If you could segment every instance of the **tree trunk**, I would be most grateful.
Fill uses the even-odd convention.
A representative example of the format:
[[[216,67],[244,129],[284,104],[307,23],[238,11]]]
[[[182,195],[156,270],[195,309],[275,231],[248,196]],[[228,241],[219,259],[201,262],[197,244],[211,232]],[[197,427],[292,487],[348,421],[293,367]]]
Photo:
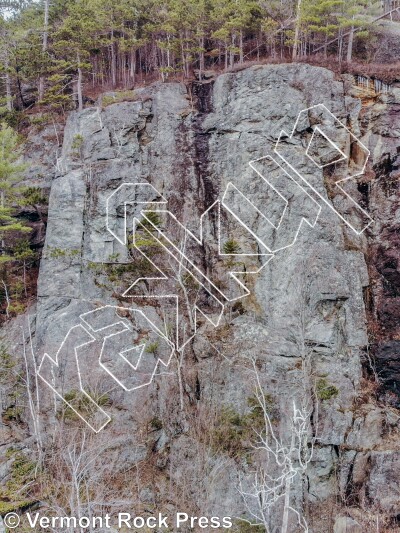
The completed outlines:
[[[23,95],[20,78],[18,74],[19,68],[17,67],[16,69],[17,75],[16,79],[17,83],[18,91],[21,102],[23,108],[27,106],[26,105]]]
[[[243,64],[244,60],[243,45],[243,32],[244,31],[240,30],[239,37],[239,47],[240,51],[239,62],[241,64]]]
[[[82,70],[80,64],[80,57],[78,53],[77,57],[78,67],[77,92],[78,104],[78,110],[81,111],[83,110],[83,106],[82,85]]]
[[[114,33],[112,29],[111,34],[111,41],[112,39],[111,46],[111,77],[112,85],[114,88],[117,84],[117,82],[116,75],[117,77],[116,59],[116,55],[114,37]]]
[[[347,54],[347,58],[346,59],[349,64],[352,60],[353,43],[354,39],[354,26],[352,26],[350,32],[348,40]]]
[[[136,62],[136,50],[132,50],[131,52],[130,63],[130,76],[134,85],[135,82]]]
[[[328,37],[326,34],[325,38],[324,53],[324,57],[326,60],[327,56],[327,51],[328,41]]]
[[[298,0],[295,27],[294,41],[293,48],[292,59],[296,61],[298,54],[298,49],[300,32],[301,22],[301,6],[302,0]]]
[[[5,255],[5,247],[4,232],[2,232],[1,243],[1,254],[4,255]],[[3,190],[2,189],[0,196],[0,198],[1,208],[4,209],[5,205],[5,194]]]
[[[169,70],[170,66],[170,37],[168,33],[167,38],[167,42],[168,44],[166,52],[167,58],[167,67]],[[168,72],[169,74],[169,71]]]
[[[188,59],[187,46],[188,41],[189,43],[188,33],[186,29],[185,32],[185,48],[186,46],[185,55],[185,74],[187,78],[189,78],[190,68],[190,64]]]
[[[285,487],[284,508],[282,522],[282,526],[281,533],[287,533],[288,531],[289,508],[290,502],[290,494],[291,482],[290,478],[287,478],[285,482]]]
[[[6,106],[8,111],[12,111],[13,107],[12,99],[11,82],[10,76],[8,71],[7,71],[5,76],[6,92]]]
[[[338,54],[339,66],[341,66],[343,53],[343,35],[342,28],[339,29],[338,46]]]
[[[24,289],[25,297],[29,296],[28,295],[27,290],[26,273],[26,262],[27,261],[23,260],[23,279]]]
[[[235,34],[232,34],[231,39],[231,47],[229,57],[229,64],[230,68],[232,68],[234,64],[234,52],[235,38]]]
[[[199,40],[200,55],[199,56],[199,78],[201,82],[202,76],[203,71],[204,73],[205,65],[204,46],[204,36],[202,36]]]
[[[9,71],[9,61],[8,52],[6,49],[5,56],[4,64],[5,72],[5,77],[6,99],[6,106],[8,111],[12,111],[13,107],[12,96],[11,83],[11,79]]]
[[[181,43],[181,59],[183,76],[185,79],[186,75],[186,62],[184,50],[184,45],[183,36],[182,33],[180,37]]]
[[[8,291],[7,286],[4,280],[3,279],[1,280],[2,282],[5,293],[6,303],[7,301],[6,314],[7,318],[9,318],[9,314],[10,300]]]
[[[48,32],[49,10],[49,0],[44,0],[44,27],[42,45],[43,56],[47,50],[48,46]],[[44,77],[42,73],[39,78],[39,86],[38,95],[39,101],[43,100],[44,96]]]

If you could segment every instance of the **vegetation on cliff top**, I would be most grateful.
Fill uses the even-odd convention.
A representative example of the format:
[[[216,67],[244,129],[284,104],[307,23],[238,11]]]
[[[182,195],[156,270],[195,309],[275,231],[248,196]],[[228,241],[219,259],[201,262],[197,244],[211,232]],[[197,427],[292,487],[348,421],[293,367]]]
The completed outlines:
[[[27,237],[32,229],[24,218],[19,216],[22,206],[31,206],[45,201],[38,189],[19,186],[25,166],[21,162],[21,142],[17,133],[8,124],[2,123],[0,127],[0,292],[1,304],[6,317],[24,310],[24,306],[21,301],[28,297],[27,269],[37,260],[37,255],[31,247]]]
[[[200,78],[206,69],[228,69],[252,60],[267,58],[274,61],[297,60],[318,53],[325,57],[334,56],[340,61],[351,61],[354,54],[360,59],[367,59],[373,40],[370,36],[371,23],[382,14],[381,4],[372,0],[272,0],[266,2],[262,0],[120,0],[116,1],[102,0],[44,0],[40,2],[27,1],[6,10],[0,20],[0,65],[3,75],[2,92],[5,97],[8,119],[14,108],[28,108],[36,103],[51,111],[64,112],[75,105],[82,108],[89,96],[110,88],[130,88],[137,83],[158,78],[163,80],[176,76],[190,77],[194,69],[198,69]]]

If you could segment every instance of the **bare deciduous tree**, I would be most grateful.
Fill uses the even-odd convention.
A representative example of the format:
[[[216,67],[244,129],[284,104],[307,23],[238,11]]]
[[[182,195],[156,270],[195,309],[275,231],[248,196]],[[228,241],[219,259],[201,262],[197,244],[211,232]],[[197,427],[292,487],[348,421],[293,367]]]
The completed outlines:
[[[294,515],[299,526],[304,532],[308,532],[308,526],[303,514],[293,506],[293,487],[295,482],[301,479],[312,459],[316,437],[312,435],[312,431],[310,419],[314,410],[306,396],[300,399],[300,406],[294,399],[289,428],[289,438],[278,437],[272,423],[266,396],[262,386],[255,359],[253,365],[252,373],[255,380],[255,397],[262,413],[263,423],[261,430],[253,428],[258,440],[252,446],[257,452],[260,458],[260,462],[254,474],[253,481],[248,489],[241,480],[238,489],[243,499],[248,514],[258,523],[263,525],[268,533],[271,531],[271,520],[276,521],[276,516],[281,514],[280,533],[288,533],[289,527],[290,514]]]

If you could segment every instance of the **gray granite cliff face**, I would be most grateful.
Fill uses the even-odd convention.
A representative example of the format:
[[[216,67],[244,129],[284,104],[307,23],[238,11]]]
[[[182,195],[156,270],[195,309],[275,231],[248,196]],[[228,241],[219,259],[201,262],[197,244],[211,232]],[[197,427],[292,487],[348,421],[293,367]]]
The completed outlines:
[[[54,357],[69,330],[81,322],[80,315],[105,305],[129,308],[133,301],[158,324],[163,305],[121,296],[139,274],[127,265],[127,247],[119,243],[106,229],[106,199],[123,183],[150,183],[168,202],[168,209],[193,232],[198,232],[200,217],[232,184],[277,220],[282,212],[282,198],[265,190],[248,162],[271,155],[282,130],[290,133],[301,110],[322,103],[372,151],[365,175],[348,187],[355,201],[368,210],[376,223],[359,237],[320,199],[341,209],[343,198],[329,187],[329,176],[305,157],[297,162],[299,172],[314,179],[319,196],[291,184],[287,199],[292,216],[314,220],[317,204],[323,206],[315,226],[302,224],[294,245],[278,251],[270,261],[262,255],[246,265],[263,267],[258,274],[244,276],[251,295],[228,307],[218,327],[199,319],[197,335],[150,386],[125,392],[97,363],[101,341],[87,349],[81,370],[85,384],[98,395],[108,395],[105,409],[113,419],[95,438],[102,448],[101,462],[110,465],[98,471],[96,481],[138,506],[170,511],[176,509],[203,515],[250,517],[257,504],[241,496],[239,488],[251,493],[256,473],[269,465],[277,478],[280,468],[265,451],[252,452],[256,437],[246,424],[258,425],[250,416],[257,375],[266,396],[274,433],[284,448],[289,449],[293,438],[293,405],[307,414],[302,450],[307,456],[307,468],[299,469],[299,457],[291,459],[295,474],[286,487],[291,502],[286,530],[284,496],[271,505],[265,524],[273,531],[303,532],[296,511],[307,521],[310,532],[375,531],[376,517],[386,524],[400,515],[398,492],[400,455],[399,418],[394,399],[391,408],[379,401],[369,363],[375,353],[387,386],[384,393],[394,395],[399,378],[396,359],[398,322],[388,306],[397,303],[397,256],[393,248],[398,223],[396,130],[400,120],[394,116],[400,101],[399,88],[365,108],[352,94],[351,79],[336,81],[330,70],[296,64],[252,67],[239,72],[225,74],[207,83],[194,83],[189,87],[178,83],[158,84],[135,91],[135,101],[95,107],[70,115],[64,133],[64,141],[51,188],[46,239],[40,270],[36,311],[31,318],[36,365],[45,352]],[[40,400],[39,424],[45,449],[54,434],[70,435],[76,421],[61,424],[49,386],[32,378],[32,392],[38,385]],[[202,250],[196,250],[205,269],[220,274],[225,264],[215,263],[211,242],[217,239],[217,229],[210,221]],[[243,251],[260,251],[260,246],[228,215],[225,235],[238,241]],[[64,394],[77,388],[74,361],[67,358],[61,383]],[[383,320],[392,334],[371,339],[367,319],[373,324]],[[246,222],[255,233],[264,231],[262,215],[253,212]],[[244,198],[236,193],[228,197],[234,212],[243,212]],[[279,231],[270,234],[273,249],[281,247]],[[357,225],[357,214],[347,209],[348,218]],[[281,230],[289,234],[294,227],[284,221]],[[394,360],[395,368],[392,374],[384,362]],[[124,485],[116,482],[132,471]],[[229,442],[218,440],[224,430]],[[390,174],[382,167],[390,159]],[[387,300],[388,283],[393,289]],[[28,421],[30,434],[36,428]]]

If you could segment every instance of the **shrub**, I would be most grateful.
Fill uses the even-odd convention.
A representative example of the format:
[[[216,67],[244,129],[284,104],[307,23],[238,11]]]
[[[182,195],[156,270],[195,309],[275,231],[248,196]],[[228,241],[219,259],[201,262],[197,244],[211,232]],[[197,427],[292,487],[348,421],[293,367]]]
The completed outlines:
[[[142,225],[143,226],[149,231],[154,231],[153,225],[157,227],[158,228],[161,226],[162,222],[160,215],[157,212],[153,211],[147,211],[145,214],[145,218],[144,218],[140,221]]]
[[[316,389],[317,397],[322,401],[331,399],[339,395],[339,388],[329,384],[326,378],[321,378],[317,381],[316,385]]]
[[[34,206],[35,205],[48,205],[48,199],[43,193],[42,189],[38,187],[27,187],[23,192],[23,196],[21,200],[21,204],[26,205]]]
[[[187,272],[182,275],[182,283],[187,288],[185,289],[198,291],[200,289],[200,285],[198,282],[191,273]]]
[[[226,241],[223,246],[223,253],[226,254],[236,254],[240,253],[241,249],[239,244],[236,240],[231,239],[227,241]]]
[[[2,419],[6,422],[17,422],[18,424],[22,423],[22,416],[24,413],[24,408],[22,402],[22,392],[20,387],[16,387],[18,388],[13,389],[12,393],[8,395],[7,401],[9,405],[3,409]]]
[[[132,239],[128,240],[128,248],[132,253],[137,248],[147,256],[147,257],[151,258],[164,250],[158,241],[150,236],[139,227],[135,237],[134,243]],[[152,229],[149,228],[149,231],[152,231]]]
[[[236,457],[243,456],[249,458],[250,444],[254,439],[254,432],[263,432],[265,426],[265,422],[263,410],[255,396],[252,396],[247,399],[247,403],[250,410],[246,413],[242,415],[235,411],[232,406],[224,406],[219,415],[217,421],[217,426],[212,437],[212,447],[217,451],[226,453],[232,457]],[[272,422],[278,419],[278,414],[272,398],[269,394],[265,393],[265,401],[268,414]]]
[[[238,313],[239,315],[243,315],[245,312],[246,311],[244,306],[242,302],[240,301],[238,301],[234,303],[232,307],[232,311]]]
[[[5,486],[0,487],[0,515],[13,511],[17,511],[28,507],[37,501],[31,497],[30,493],[31,487],[31,482],[35,480],[37,472],[37,465],[33,462],[22,452],[11,447],[5,452],[8,459],[14,458],[10,468],[10,479],[6,482]]]
[[[16,365],[15,361],[9,353],[6,347],[2,344],[0,344],[0,367],[1,373],[5,376],[3,377],[7,376],[5,371],[9,371],[13,369]]]
[[[150,421],[150,425],[152,429],[152,430],[157,431],[162,429],[163,428],[163,424],[161,420],[158,417],[154,416]]]
[[[236,521],[235,519],[233,531],[236,533],[265,533],[265,529],[264,526],[258,524],[248,523],[250,522],[243,519],[237,519]]]
[[[66,421],[77,421],[80,419],[75,410],[85,416],[89,417],[92,412],[93,406],[88,397],[81,390],[72,389],[72,390],[64,394],[64,400],[70,404],[74,409],[63,402],[62,406],[57,410],[57,417]],[[88,394],[100,407],[110,405],[111,401],[108,394],[103,394],[92,391],[88,391]]]
[[[9,312],[12,316],[16,316],[20,314],[24,313],[25,309],[25,305],[23,303],[16,301],[14,301],[8,306],[8,310]]]
[[[247,420],[247,424],[255,430],[260,431],[265,425],[265,421],[263,409],[258,400],[256,396],[252,396],[247,399],[247,403],[251,410],[246,416]],[[271,422],[278,421],[279,415],[277,408],[274,403],[272,396],[268,393],[264,393],[264,397],[266,409]]]
[[[240,414],[235,411],[233,407],[229,406],[224,406],[221,411],[218,417],[217,426],[214,432],[212,440],[212,445],[215,451],[224,452],[233,457],[240,455],[245,451],[245,447],[243,443],[244,434],[246,429],[243,419]]]
[[[80,250],[76,249],[63,249],[55,247],[48,246],[47,251],[48,257],[56,259],[67,257],[75,257],[79,255],[80,254]]]
[[[159,345],[157,341],[149,343],[147,343],[145,348],[145,352],[148,353],[154,354],[157,352],[158,346]]]
[[[83,136],[80,134],[75,134],[72,141],[71,145],[71,149],[75,151],[79,151],[81,148],[83,144],[84,140]]]
[[[75,134],[72,140],[71,145],[71,152],[70,154],[73,159],[80,159],[82,156],[82,149],[84,141],[83,135],[79,134]]]
[[[24,410],[25,401],[24,400],[25,389],[21,373],[16,361],[8,351],[5,345],[0,344],[0,383],[4,385],[3,402],[3,408],[2,419],[6,422],[13,422],[21,423]]]
[[[18,502],[10,501],[0,501],[0,515],[4,516],[6,514],[10,512],[15,512],[26,508],[36,503],[36,500],[23,500],[21,501],[16,501]]]
[[[19,451],[15,451],[12,455],[14,456],[14,460],[11,467],[11,479],[7,483],[7,487],[9,491],[17,491],[28,481],[34,479],[35,474],[36,464],[32,461],[23,453]]]
[[[108,261],[113,262],[117,262],[120,256],[120,253],[117,252],[117,253],[110,254],[108,258]]]
[[[133,101],[137,100],[137,96],[134,90],[123,90],[121,91],[116,91],[112,94],[108,94],[103,96],[101,102],[103,108],[115,103],[126,101]]]
[[[47,113],[40,113],[42,114],[31,115],[28,117],[31,125],[36,126],[40,129],[41,129],[48,124],[51,123],[51,114]]]

